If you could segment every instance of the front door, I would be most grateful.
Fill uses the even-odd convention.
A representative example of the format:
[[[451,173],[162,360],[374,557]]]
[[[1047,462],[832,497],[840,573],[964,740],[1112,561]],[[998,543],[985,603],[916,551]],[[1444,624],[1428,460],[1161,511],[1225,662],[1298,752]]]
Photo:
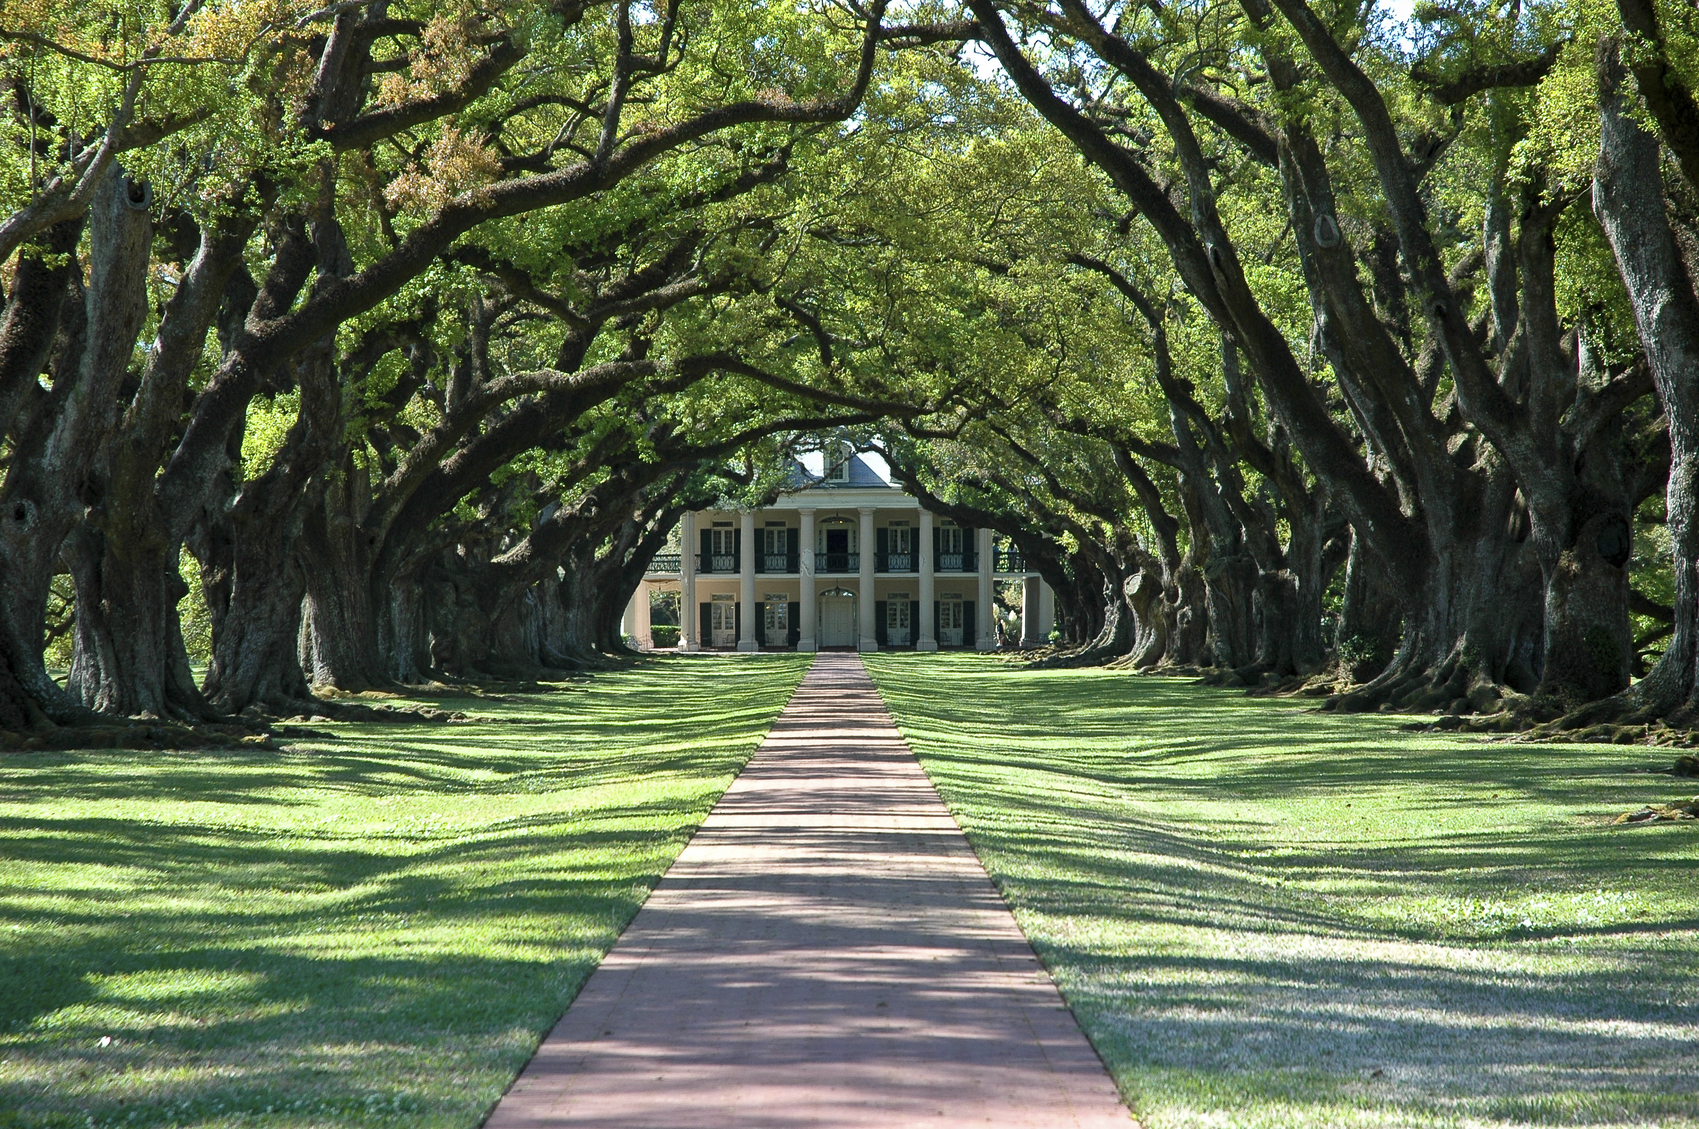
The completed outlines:
[[[854,646],[857,642],[855,630],[855,597],[849,593],[839,594],[823,593],[819,602],[819,645],[823,647]]]
[[[714,600],[711,605],[711,645],[715,647],[735,647],[737,643],[736,614],[736,604],[731,601]]]
[[[963,602],[959,599],[946,599],[939,602],[939,633],[937,642],[942,646],[962,646],[964,641],[963,624]]]
[[[892,646],[908,646],[911,642],[911,604],[905,595],[895,595],[887,602],[886,617],[886,635],[887,643]]]
[[[764,641],[769,646],[782,646],[789,643],[789,602],[782,600],[775,601],[770,597],[765,603],[764,616]]]

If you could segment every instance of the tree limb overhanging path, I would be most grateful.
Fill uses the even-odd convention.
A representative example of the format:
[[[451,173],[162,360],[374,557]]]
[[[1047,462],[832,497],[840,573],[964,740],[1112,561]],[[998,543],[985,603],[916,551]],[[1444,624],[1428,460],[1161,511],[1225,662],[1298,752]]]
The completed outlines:
[[[721,799],[485,1125],[489,1129],[541,1129],[548,1126],[692,1127],[865,1126],[1131,1126],[1108,1075],[894,724],[855,654],[821,654],[750,763]]]

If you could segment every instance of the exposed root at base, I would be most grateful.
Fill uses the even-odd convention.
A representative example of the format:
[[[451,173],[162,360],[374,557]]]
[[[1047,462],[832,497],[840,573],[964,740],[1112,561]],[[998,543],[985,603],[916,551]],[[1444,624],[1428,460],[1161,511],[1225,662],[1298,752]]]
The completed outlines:
[[[278,746],[266,729],[233,718],[229,723],[187,723],[143,718],[135,719],[114,718],[109,722],[45,726],[23,732],[0,731],[0,753],[85,750],[148,750],[165,751],[207,749],[277,750]]]
[[[1634,824],[1656,822],[1691,821],[1699,818],[1699,796],[1692,800],[1670,804],[1648,805],[1637,810],[1620,815],[1613,820],[1613,824]]]

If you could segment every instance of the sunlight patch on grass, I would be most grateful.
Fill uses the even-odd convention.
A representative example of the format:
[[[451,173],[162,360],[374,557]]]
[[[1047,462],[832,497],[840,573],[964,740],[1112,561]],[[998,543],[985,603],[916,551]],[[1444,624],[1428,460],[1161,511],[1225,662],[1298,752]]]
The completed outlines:
[[[759,741],[807,667],[807,656],[766,656],[754,661],[664,658],[543,693],[432,703],[474,714],[473,722],[448,726],[315,723],[283,753],[246,751],[39,753],[0,758],[0,1127],[177,1126],[395,1126],[470,1129],[504,1090]]]
[[[1586,745],[1539,747],[1398,731],[1399,718],[1332,716],[1169,680],[1102,671],[1028,672],[985,657],[883,654],[867,663],[898,722],[1147,1129],[1574,1125],[1699,1126],[1699,839],[1692,826],[1605,827],[1608,815],[1667,798],[1673,784],[1650,749]]]

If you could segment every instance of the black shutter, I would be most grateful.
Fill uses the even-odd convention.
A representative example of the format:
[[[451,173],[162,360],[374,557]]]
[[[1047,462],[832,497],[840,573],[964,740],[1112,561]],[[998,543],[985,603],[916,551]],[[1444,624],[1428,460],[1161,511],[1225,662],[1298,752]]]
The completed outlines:
[[[920,632],[920,601],[910,601],[911,612],[910,619],[910,637],[909,642],[911,647],[917,645]],[[936,629],[933,633],[935,639],[936,635]]]
[[[742,603],[738,602],[734,604],[734,638],[738,641],[742,640],[741,623]]]
[[[888,566],[889,540],[889,528],[881,527],[876,530],[876,547],[877,555],[875,561],[875,567],[877,571],[886,571]]]
[[[883,648],[888,643],[887,618],[887,601],[875,601],[875,642]]]
[[[941,602],[934,600],[932,612],[934,623],[933,638],[938,641],[941,637]]]
[[[976,632],[975,603],[971,601],[964,601],[962,606],[963,622],[963,646],[970,648],[976,644]]]
[[[712,644],[712,636],[711,603],[704,602],[699,604],[700,612],[700,623],[699,646],[705,647]]]
[[[701,530],[700,535],[701,547],[698,567],[700,571],[711,571],[712,565],[711,530]]]
[[[790,625],[788,643],[793,647],[797,645],[800,639],[800,628],[799,614],[800,604],[792,602],[788,608],[788,621]],[[793,544],[796,530],[792,529]]]
[[[787,572],[799,572],[799,528],[791,527],[786,529],[787,563]]]
[[[933,547],[932,545],[933,552],[932,557],[934,572],[938,567],[938,561],[941,554],[941,529],[935,525],[932,531]]]
[[[975,528],[963,526],[962,531],[963,571],[977,572],[977,558],[976,549],[977,545],[976,532]],[[971,627],[964,623],[964,631],[971,632]]]
[[[755,603],[755,615],[756,613],[754,636],[758,645],[765,645],[767,641],[765,635],[765,614],[766,604],[763,600]]]

